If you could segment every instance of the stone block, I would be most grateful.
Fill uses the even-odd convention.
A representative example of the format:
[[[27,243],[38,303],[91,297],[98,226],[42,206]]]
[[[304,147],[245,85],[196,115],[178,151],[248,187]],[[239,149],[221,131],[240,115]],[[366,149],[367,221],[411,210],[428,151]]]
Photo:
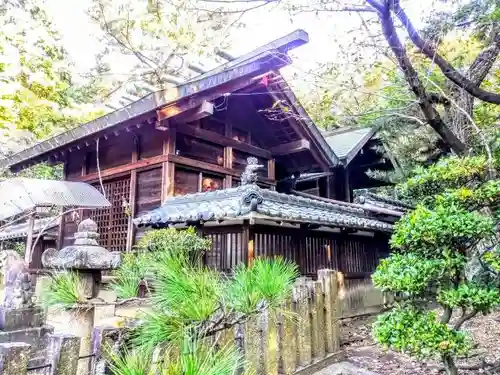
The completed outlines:
[[[44,326],[45,327],[32,328],[28,328],[19,330],[4,332],[0,332],[0,343],[19,342],[23,342],[29,344],[31,347],[31,354],[29,355],[35,356],[39,355],[42,350],[46,347],[47,343],[46,341],[48,336],[52,331],[52,327]]]
[[[4,331],[8,331],[17,330],[24,328],[29,328],[40,327],[44,325],[45,319],[45,315],[43,311],[40,307],[35,307],[15,309],[9,309],[0,307],[0,330]]]
[[[6,343],[0,344],[0,373],[3,375],[26,375],[29,357],[30,349],[30,345],[25,343],[17,342],[12,342],[10,343]]]
[[[77,372],[79,358],[80,344],[80,338],[76,336],[64,334],[55,334],[50,337],[49,357],[51,365],[50,375],[75,375]]]
[[[94,325],[94,308],[86,306],[62,310],[53,311],[47,315],[47,323],[53,326],[55,333],[64,333],[74,335],[81,339],[80,350],[80,356],[89,356],[92,352],[92,345],[91,338]],[[91,364],[91,358],[87,360],[79,360],[77,375],[88,375]]]

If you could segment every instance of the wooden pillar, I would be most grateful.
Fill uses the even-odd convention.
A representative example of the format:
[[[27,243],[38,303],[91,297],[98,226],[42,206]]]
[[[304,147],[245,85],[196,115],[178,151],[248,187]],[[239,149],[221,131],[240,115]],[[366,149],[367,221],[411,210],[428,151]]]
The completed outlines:
[[[276,179],[275,172],[275,161],[276,160],[272,159],[268,161],[268,177],[269,179],[274,180]]]
[[[249,259],[253,259],[255,255],[255,247],[254,234],[248,220],[245,220],[243,224],[243,256],[245,264],[249,265]]]
[[[224,167],[230,169],[234,168],[233,167],[233,148],[228,146],[224,148]],[[231,188],[232,186],[232,176],[230,175],[226,175],[224,180],[225,186],[223,187],[227,188]]]
[[[334,199],[334,183],[335,179],[334,176],[327,176],[326,179],[326,198],[333,199]]]
[[[162,181],[161,200],[162,205],[166,199],[174,195],[174,185],[175,165],[170,162],[162,162]],[[167,137],[164,141],[163,146],[163,155],[175,154],[175,148],[176,134],[175,129],[172,128],[167,131]]]
[[[224,167],[230,169],[232,169],[233,165],[233,148],[228,146],[224,148]],[[230,124],[225,123],[225,137],[230,138],[232,138],[232,125]],[[224,180],[225,188],[231,188],[232,186],[232,176],[230,175],[226,175]]]
[[[29,265],[31,264],[32,252],[33,240],[33,236],[35,217],[35,212],[33,212],[29,215],[28,224],[28,231],[26,244],[25,255],[25,262]]]
[[[338,200],[349,202],[352,201],[351,196],[351,192],[349,176],[349,171],[348,167],[339,166],[335,169],[334,174],[334,178],[329,181],[333,181],[330,190],[334,194],[331,198]]]
[[[64,229],[65,215],[61,215],[58,229],[58,234],[56,246],[59,250],[63,247],[64,237]],[[67,180],[67,163],[66,161],[63,165],[62,179],[63,181]],[[60,215],[64,212],[64,207],[62,207],[60,211]]]
[[[345,193],[344,198],[346,202],[352,202],[351,186],[350,181],[350,171],[348,166],[346,166],[345,169],[345,178],[344,182],[345,184],[344,191]]]
[[[297,258],[300,272],[304,276],[306,276],[307,266],[309,259],[307,258],[306,243],[307,229],[306,225],[301,224],[300,229],[296,231],[298,237],[296,242],[297,246]]]
[[[127,236],[126,251],[129,252],[131,251],[134,241],[135,228],[132,221],[135,215],[136,207],[136,203],[137,177],[137,170],[133,169],[131,172],[130,181],[130,192],[128,201],[129,205],[129,212]],[[132,153],[131,162],[134,163],[138,161],[138,144],[134,143],[135,148]]]

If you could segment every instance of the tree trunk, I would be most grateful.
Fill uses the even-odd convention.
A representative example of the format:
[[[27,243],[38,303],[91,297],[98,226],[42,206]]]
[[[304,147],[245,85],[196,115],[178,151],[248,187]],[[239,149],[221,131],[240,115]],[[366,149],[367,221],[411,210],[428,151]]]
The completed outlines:
[[[413,67],[405,49],[397,35],[389,6],[379,10],[379,16],[381,23],[384,36],[387,41],[397,60],[400,68],[404,74],[407,82],[418,100],[419,100],[419,105],[428,123],[440,136],[447,145],[457,154],[463,154],[467,151],[465,146],[446,125],[440,115],[434,107],[416,71]]]
[[[446,372],[447,375],[458,375],[458,370],[453,358],[449,355],[444,355],[442,358],[442,360],[444,364]]]

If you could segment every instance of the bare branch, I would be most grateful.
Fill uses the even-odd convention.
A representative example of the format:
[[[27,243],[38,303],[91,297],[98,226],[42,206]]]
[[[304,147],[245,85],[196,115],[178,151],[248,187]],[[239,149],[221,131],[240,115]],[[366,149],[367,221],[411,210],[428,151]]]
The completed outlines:
[[[433,60],[447,78],[457,85],[465,90],[471,95],[483,101],[496,104],[500,104],[500,94],[493,93],[482,89],[476,84],[459,72],[445,59],[439,54],[433,46],[422,38],[404,11],[399,4],[399,1],[394,1],[393,5],[396,15],[406,29],[411,40],[420,50],[424,55]],[[500,45],[500,37],[497,35],[495,42],[496,44]]]
[[[377,11],[380,13],[383,13],[385,10],[385,5],[376,0],[366,0],[367,3]]]
[[[441,137],[454,152],[458,154],[462,154],[466,152],[466,147],[447,126],[442,119],[440,115],[429,100],[429,97],[420,79],[409,58],[405,48],[398,36],[392,19],[390,10],[387,9],[379,15],[380,20],[384,36],[396,58],[399,66],[404,75],[407,82],[411,90],[415,95],[419,101],[419,105],[428,123]]]
[[[492,179],[494,176],[494,169],[492,152],[488,142],[483,132],[475,122],[472,117],[465,109],[458,105],[458,103],[446,95],[442,89],[434,82],[428,77],[428,81],[433,85],[440,91],[443,98],[456,107],[459,111],[463,113],[464,115],[469,121],[471,125],[475,130],[477,135],[481,138],[481,141],[486,151],[489,172]]]

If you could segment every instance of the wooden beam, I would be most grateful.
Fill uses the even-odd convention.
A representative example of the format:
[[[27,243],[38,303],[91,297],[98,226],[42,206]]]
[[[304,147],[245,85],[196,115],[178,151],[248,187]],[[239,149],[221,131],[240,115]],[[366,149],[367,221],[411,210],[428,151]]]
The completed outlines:
[[[145,159],[132,163],[108,169],[101,171],[101,176],[103,179],[108,177],[121,175],[136,169],[140,169],[159,164],[166,163],[174,163],[194,168],[225,175],[230,175],[236,177],[240,177],[242,171],[235,170],[204,162],[177,155],[169,154],[171,155],[160,155]],[[93,173],[85,176],[81,176],[71,180],[73,181],[88,182],[99,180],[99,173]],[[259,180],[264,183],[274,185],[276,181],[264,177],[260,177]],[[170,176],[174,172],[169,172]]]
[[[241,174],[241,171],[226,168],[216,165],[192,159],[176,155],[169,155],[168,160],[175,163],[194,168],[200,169],[225,175],[229,175],[240,178]],[[273,185],[275,184],[275,181],[268,178],[263,177],[259,177],[259,181]]]
[[[104,180],[104,178],[129,172],[135,169],[138,169],[168,161],[168,155],[159,155],[151,158],[140,160],[136,162],[107,169],[101,171],[101,176]],[[71,180],[75,181],[86,182],[97,180],[99,179],[99,173],[93,173],[77,178]]]
[[[307,150],[310,150],[310,142],[305,139],[300,139],[300,140],[287,143],[276,146],[271,148],[270,151],[273,155],[278,156],[291,154],[296,153]]]
[[[229,147],[241,151],[257,156],[268,159],[272,158],[271,152],[267,150],[245,143],[240,142],[228,137],[208,130],[202,129],[198,129],[191,126],[185,125],[181,125],[177,126],[177,132],[183,134],[209,141],[216,144]]]
[[[209,171],[214,172],[221,174],[234,174],[234,171],[227,168],[197,160],[192,159],[177,155],[169,155],[168,160],[172,162],[186,166],[195,168]]]
[[[214,104],[208,101],[203,101],[200,105],[194,108],[181,113],[171,118],[170,121],[174,123],[185,123],[199,120],[206,117],[213,115],[214,111]],[[161,121],[167,119],[168,117],[168,110],[165,110],[167,113],[164,114],[162,109],[157,111],[158,120]]]

